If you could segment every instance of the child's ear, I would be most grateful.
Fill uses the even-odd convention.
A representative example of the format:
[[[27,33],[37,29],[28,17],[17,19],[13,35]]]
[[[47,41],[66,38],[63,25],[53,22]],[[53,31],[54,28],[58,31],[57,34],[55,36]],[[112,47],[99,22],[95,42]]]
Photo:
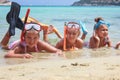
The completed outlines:
[[[54,27],[51,25],[50,25],[47,30],[47,34],[53,33]]]

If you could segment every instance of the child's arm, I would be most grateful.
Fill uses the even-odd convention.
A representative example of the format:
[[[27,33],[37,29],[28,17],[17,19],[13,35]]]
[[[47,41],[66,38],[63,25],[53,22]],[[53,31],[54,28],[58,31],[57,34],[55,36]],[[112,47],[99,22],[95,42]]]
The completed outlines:
[[[81,37],[82,40],[85,40],[86,36],[87,35],[83,33]]]
[[[58,37],[59,38],[60,38],[61,40],[62,36],[58,31],[53,25],[49,25],[48,29],[47,30],[48,35],[49,34],[55,32],[55,33]]]
[[[82,39],[78,38],[76,43],[76,47],[79,49],[82,49],[83,47],[83,43],[84,43]]]
[[[100,43],[100,40],[96,33],[94,32],[92,37],[90,38],[89,47],[92,48],[98,48]]]
[[[14,50],[11,50],[3,57],[8,58],[31,58],[34,57],[30,54],[21,52],[22,51],[18,48],[20,47],[16,47]]]
[[[110,36],[108,36],[105,41],[107,43],[108,47],[111,47],[112,45],[112,43],[109,37]]]
[[[48,42],[48,34],[50,34],[54,32],[58,37],[59,38],[60,38],[61,40],[62,36],[58,31],[53,25],[49,25],[51,26],[42,26],[43,29],[44,27],[43,32],[43,38],[45,42]]]
[[[112,42],[110,40],[108,43],[108,47],[111,47],[112,46]]]
[[[43,30],[43,40],[46,42],[48,42],[48,35],[46,30]]]
[[[85,39],[88,32],[87,28],[86,28],[85,24],[80,21],[80,25],[83,33],[81,39],[84,40]]]
[[[120,45],[120,41],[116,44],[115,48],[118,49]]]
[[[61,50],[58,49],[43,41],[39,41],[38,48],[40,46],[42,50],[44,50],[48,52],[60,54],[62,54]]]
[[[9,30],[5,35],[1,42],[0,41],[0,45],[3,47],[1,48],[8,49],[8,46],[7,46],[11,37],[9,34]]]
[[[63,39],[58,42],[57,43],[55,47],[58,49],[64,50],[63,49]]]

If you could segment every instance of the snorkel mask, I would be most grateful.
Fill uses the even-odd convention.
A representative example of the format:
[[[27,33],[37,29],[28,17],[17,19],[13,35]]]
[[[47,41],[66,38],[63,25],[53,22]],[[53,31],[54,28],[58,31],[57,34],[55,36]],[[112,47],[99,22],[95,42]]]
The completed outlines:
[[[98,29],[100,26],[101,25],[106,25],[109,29],[110,25],[110,24],[102,20],[100,20],[95,24],[94,29],[94,30]]]
[[[26,31],[29,31],[33,29],[34,30],[38,32],[38,33],[42,30],[40,25],[35,23],[27,23],[26,25],[25,23],[24,30],[22,32],[21,37],[21,41],[24,41],[24,38]]]
[[[80,31],[80,25],[78,23],[74,22],[69,22],[66,24],[65,22],[64,29],[64,39],[63,50],[67,51],[65,50],[67,50],[66,45],[66,38],[67,34],[66,34],[68,30],[73,29],[76,31]],[[73,47],[69,50],[74,50],[74,45]]]

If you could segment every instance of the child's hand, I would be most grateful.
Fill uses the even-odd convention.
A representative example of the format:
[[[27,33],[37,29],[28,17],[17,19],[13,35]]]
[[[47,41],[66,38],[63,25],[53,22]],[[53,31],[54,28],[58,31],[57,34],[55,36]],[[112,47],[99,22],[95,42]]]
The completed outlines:
[[[58,49],[56,53],[59,55],[62,55],[63,54],[62,51]]]
[[[93,35],[93,37],[96,42],[100,42],[100,37],[99,39],[97,32],[96,34],[94,30]]]
[[[115,49],[118,49],[120,45],[120,41],[116,44]]]
[[[62,51],[58,49],[57,53],[56,51],[57,55],[64,57],[65,57],[65,53],[64,55]]]
[[[107,36],[106,35],[105,40],[106,43],[110,42],[110,40],[109,36]]]
[[[50,25],[47,30],[47,34],[49,34],[54,32],[54,26]]]
[[[32,58],[34,57],[30,54],[26,53],[27,54],[23,54],[23,58]]]

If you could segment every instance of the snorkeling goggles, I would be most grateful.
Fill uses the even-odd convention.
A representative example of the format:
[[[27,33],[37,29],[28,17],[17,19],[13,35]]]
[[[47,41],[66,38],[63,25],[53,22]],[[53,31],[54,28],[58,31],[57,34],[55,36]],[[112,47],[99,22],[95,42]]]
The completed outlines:
[[[29,31],[29,30],[33,29],[39,32],[41,31],[41,26],[39,24],[33,23],[27,23],[26,25],[25,23],[24,29],[25,31]]]
[[[21,34],[21,42],[24,41],[24,36],[27,30],[28,31],[30,30],[33,29],[38,32],[40,32],[42,30],[40,25],[35,23],[26,23],[24,27],[24,29]]]
[[[67,34],[66,34],[68,29],[72,29],[79,30],[80,29],[80,25],[78,23],[74,22],[68,22],[67,25],[65,21],[64,28],[64,36],[63,49],[65,52],[67,50],[66,43],[66,38]],[[74,50],[74,45],[73,47],[69,50]]]
[[[80,29],[80,25],[78,23],[74,22],[67,22],[69,23],[65,26],[68,28],[71,28]]]
[[[109,29],[110,25],[110,24],[102,20],[100,20],[95,24],[94,29],[95,31],[97,29],[101,26],[99,25],[103,25],[103,24],[107,26]]]
[[[67,28],[75,28],[75,29],[82,29],[82,31],[86,35],[88,32],[85,25],[81,20],[78,24],[77,22],[70,22],[66,25]],[[80,23],[80,24],[79,24]]]
[[[84,34],[87,35],[88,32],[85,26],[85,24],[84,24],[80,21],[79,23],[75,22],[68,22],[67,25],[65,21],[64,28],[64,39],[63,50],[66,51],[67,50],[66,45],[66,35],[67,29],[74,28],[77,30],[79,30],[81,28]],[[74,50],[74,46],[70,49],[73,50]]]

